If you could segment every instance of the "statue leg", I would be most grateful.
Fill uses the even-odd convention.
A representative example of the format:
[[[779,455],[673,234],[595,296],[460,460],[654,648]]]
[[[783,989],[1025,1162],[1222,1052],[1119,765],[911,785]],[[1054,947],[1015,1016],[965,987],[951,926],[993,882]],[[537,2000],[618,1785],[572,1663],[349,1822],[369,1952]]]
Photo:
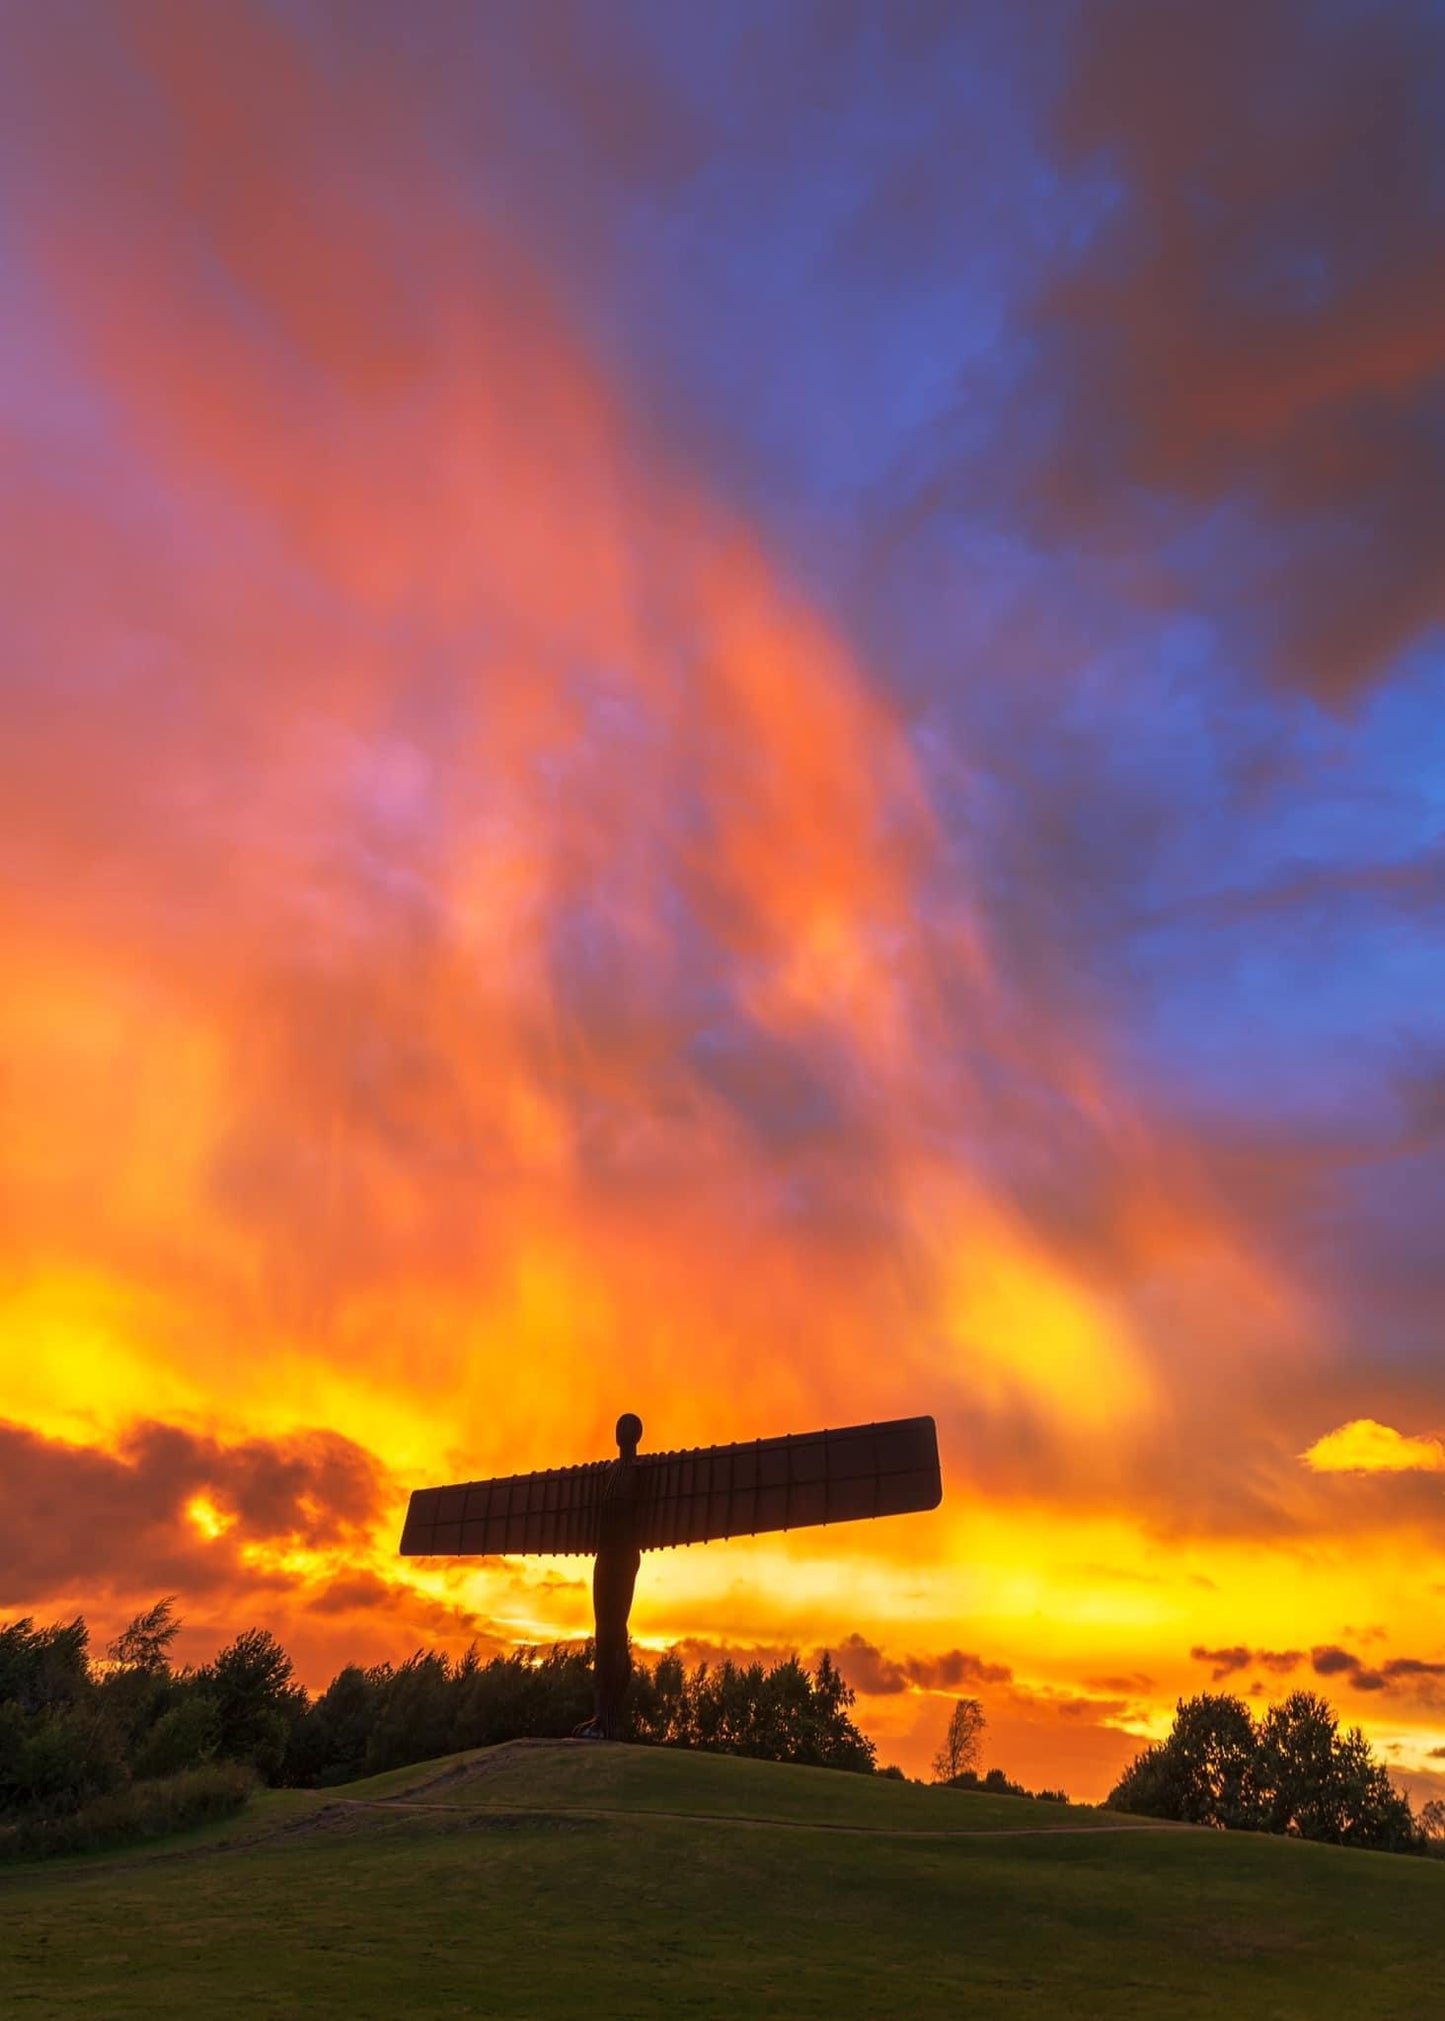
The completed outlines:
[[[635,1548],[604,1547],[596,1556],[593,1585],[595,1626],[595,1731],[603,1739],[617,1739],[624,1727],[626,1691],[631,1672],[628,1621],[641,1555]]]

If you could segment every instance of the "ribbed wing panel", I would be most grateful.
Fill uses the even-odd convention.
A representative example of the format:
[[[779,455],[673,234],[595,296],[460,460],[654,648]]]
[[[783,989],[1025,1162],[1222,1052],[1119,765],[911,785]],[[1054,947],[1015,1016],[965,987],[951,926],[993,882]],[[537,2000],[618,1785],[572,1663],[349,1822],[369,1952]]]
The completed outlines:
[[[932,1509],[942,1498],[935,1420],[925,1416],[687,1451],[645,1455],[639,1460],[638,1543],[645,1550]]]
[[[603,1487],[611,1462],[601,1462],[412,1492],[400,1547],[402,1555],[569,1555],[595,1552]]]

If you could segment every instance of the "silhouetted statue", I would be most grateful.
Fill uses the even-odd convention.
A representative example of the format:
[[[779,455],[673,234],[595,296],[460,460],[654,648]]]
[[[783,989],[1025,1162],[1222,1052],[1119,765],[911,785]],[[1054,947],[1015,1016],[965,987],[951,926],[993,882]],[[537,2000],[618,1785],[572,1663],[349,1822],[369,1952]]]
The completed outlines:
[[[615,1739],[620,1735],[631,1663],[628,1621],[641,1556],[637,1540],[637,1504],[640,1479],[637,1450],[644,1426],[636,1415],[628,1412],[619,1419],[615,1430],[620,1456],[610,1465],[603,1489],[593,1581],[595,1635],[594,1676],[596,1715],[586,1730],[603,1739]]]
[[[935,1422],[926,1416],[723,1446],[638,1456],[642,1420],[628,1412],[616,1422],[617,1459],[413,1492],[400,1546],[403,1555],[594,1554],[595,1714],[580,1733],[612,1740],[622,1734],[631,1660],[627,1625],[642,1551],[736,1536],[931,1509],[942,1500]]]

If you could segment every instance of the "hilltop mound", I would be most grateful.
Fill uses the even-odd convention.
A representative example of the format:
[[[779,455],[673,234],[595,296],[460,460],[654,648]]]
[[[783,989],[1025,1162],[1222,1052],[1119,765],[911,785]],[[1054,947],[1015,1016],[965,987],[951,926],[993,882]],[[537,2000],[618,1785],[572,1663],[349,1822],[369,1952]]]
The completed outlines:
[[[33,2016],[273,2013],[317,2015],[678,2017],[1105,2016],[1423,2016],[1437,2010],[1438,1930],[1445,1919],[1445,1868],[1430,1863],[1128,1821],[1096,1811],[770,1764],[634,1748],[518,1742],[325,1792],[268,1792],[245,1821],[157,1852],[14,1871],[0,1885],[0,1971],[11,1997]]]

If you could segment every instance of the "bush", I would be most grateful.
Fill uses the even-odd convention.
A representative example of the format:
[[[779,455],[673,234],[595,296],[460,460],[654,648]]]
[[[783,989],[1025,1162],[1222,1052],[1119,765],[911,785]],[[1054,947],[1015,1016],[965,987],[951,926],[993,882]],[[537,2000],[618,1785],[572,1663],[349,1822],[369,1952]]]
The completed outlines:
[[[994,1794],[1004,1794],[1034,1800],[1068,1803],[1070,1799],[1063,1790],[1041,1790],[1036,1793],[1008,1777],[1001,1768],[994,1767],[981,1776],[976,1770],[964,1770],[938,1786]]]
[[[28,1859],[95,1851],[160,1838],[238,1813],[246,1803],[254,1786],[254,1775],[244,1765],[229,1762],[212,1764],[164,1779],[144,1781],[96,1798],[68,1815],[30,1818],[0,1833],[0,1859]]]
[[[12,1769],[8,1773],[7,1804],[46,1811],[71,1810],[126,1781],[126,1769],[118,1734],[99,1713],[76,1706],[48,1712],[28,1723]]]

